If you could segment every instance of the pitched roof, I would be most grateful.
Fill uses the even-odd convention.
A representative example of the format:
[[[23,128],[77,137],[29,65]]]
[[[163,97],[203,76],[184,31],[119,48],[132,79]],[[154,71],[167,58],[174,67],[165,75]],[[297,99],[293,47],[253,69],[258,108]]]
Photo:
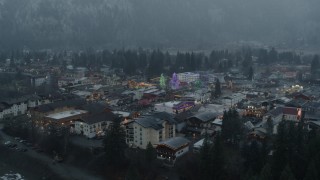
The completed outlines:
[[[285,115],[297,115],[297,108],[293,107],[277,107],[277,108],[268,112],[267,115],[270,115],[274,117],[284,114]]]
[[[195,118],[201,120],[203,122],[207,122],[214,119],[217,115],[216,113],[210,112],[200,112],[202,113],[197,113],[197,114],[189,118]]]
[[[36,111],[43,112],[43,113],[52,111],[58,108],[65,107],[80,107],[80,106],[85,104],[86,102],[85,100],[81,99],[71,99],[73,100],[59,101],[53,103],[41,105],[35,108]]]
[[[19,104],[17,103],[26,102],[29,100],[37,100],[41,99],[40,97],[34,94],[29,94],[31,95],[26,95],[16,98],[6,98],[0,101],[8,105]]]
[[[81,105],[80,109],[82,109],[88,111],[88,112],[93,114],[100,113],[106,110],[108,107],[107,105],[100,103],[88,103]]]
[[[283,107],[278,107],[268,112],[267,115],[270,115],[274,117],[281,115],[283,112]]]
[[[88,114],[82,117],[81,116],[81,120],[82,120],[88,124],[92,124],[104,121],[114,121],[117,117],[116,115],[111,112],[99,112],[101,113],[93,114]]]
[[[179,148],[184,146],[190,143],[191,142],[187,139],[182,137],[173,137],[175,138],[171,138],[167,140],[161,142],[157,145],[164,145],[174,150],[179,149]]]
[[[320,102],[308,102],[304,104],[303,107],[308,107],[318,109],[316,108],[320,108]]]
[[[297,108],[288,107],[284,107],[283,110],[283,114],[290,115],[297,115]]]
[[[184,111],[186,112],[182,112],[176,115],[174,118],[176,121],[177,122],[182,122],[194,115],[191,111]]]
[[[166,112],[156,112],[151,115],[162,120],[166,120],[169,124],[176,124],[176,120],[175,122],[173,115]]]
[[[164,121],[157,118],[150,116],[146,116],[144,117],[138,118],[138,119],[134,121],[145,128],[152,128],[156,130],[159,130],[163,128],[162,123]]]

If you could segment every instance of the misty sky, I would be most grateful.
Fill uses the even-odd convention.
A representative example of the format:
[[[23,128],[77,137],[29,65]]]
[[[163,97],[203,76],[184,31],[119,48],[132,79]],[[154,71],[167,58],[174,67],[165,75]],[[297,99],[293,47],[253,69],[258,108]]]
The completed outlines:
[[[87,46],[106,47],[128,47],[133,46],[169,48],[176,47],[209,48],[213,45],[242,41],[256,41],[268,44],[284,44],[302,46],[317,46],[320,42],[320,14],[318,10],[320,6],[320,1],[312,0],[191,0],[71,0],[0,0],[0,39],[1,37],[0,47],[15,47],[22,46],[47,48],[54,47],[83,47]]]

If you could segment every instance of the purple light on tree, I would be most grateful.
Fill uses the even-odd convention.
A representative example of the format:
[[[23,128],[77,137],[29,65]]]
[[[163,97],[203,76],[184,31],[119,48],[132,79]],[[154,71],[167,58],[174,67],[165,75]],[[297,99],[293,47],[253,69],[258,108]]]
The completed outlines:
[[[171,89],[175,89],[173,90],[178,89],[179,89],[180,82],[178,78],[176,73],[173,73],[170,83],[171,87]]]

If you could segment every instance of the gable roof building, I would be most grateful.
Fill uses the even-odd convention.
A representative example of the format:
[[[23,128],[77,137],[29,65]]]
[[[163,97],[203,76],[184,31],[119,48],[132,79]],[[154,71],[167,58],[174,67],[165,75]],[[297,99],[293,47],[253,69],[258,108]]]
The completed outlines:
[[[126,142],[131,146],[138,147],[144,149],[146,148],[149,142],[154,145],[169,138],[175,137],[175,125],[176,123],[172,116],[168,113],[163,112],[161,113],[157,113],[147,116],[140,117],[126,124]]]

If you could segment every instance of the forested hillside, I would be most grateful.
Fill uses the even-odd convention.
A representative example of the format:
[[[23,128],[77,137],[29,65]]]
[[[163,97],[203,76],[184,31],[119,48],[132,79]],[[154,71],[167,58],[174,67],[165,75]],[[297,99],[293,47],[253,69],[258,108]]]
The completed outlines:
[[[270,0],[266,1],[248,0],[196,0],[78,0],[0,0],[0,47],[12,47],[51,48],[64,47],[75,48],[92,46],[93,47],[151,47],[168,48],[172,47],[185,48],[209,48],[215,45],[226,43],[244,41],[256,41],[268,44],[281,44],[285,46],[303,46],[307,47],[319,45],[320,41],[320,16],[318,12],[320,2],[315,0]]]

